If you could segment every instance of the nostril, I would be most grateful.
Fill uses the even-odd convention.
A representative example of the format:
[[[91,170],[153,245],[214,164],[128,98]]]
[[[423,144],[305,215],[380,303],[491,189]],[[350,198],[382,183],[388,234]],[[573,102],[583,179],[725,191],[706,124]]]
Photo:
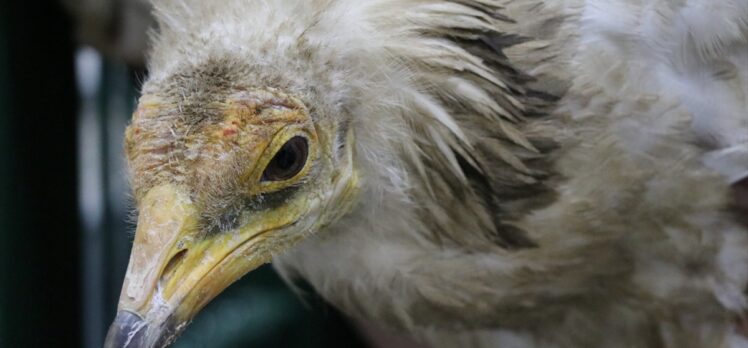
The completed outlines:
[[[189,249],[183,249],[178,252],[174,255],[172,257],[167,264],[164,269],[160,278],[161,281],[165,281],[171,278],[180,264],[181,264],[185,257]]]

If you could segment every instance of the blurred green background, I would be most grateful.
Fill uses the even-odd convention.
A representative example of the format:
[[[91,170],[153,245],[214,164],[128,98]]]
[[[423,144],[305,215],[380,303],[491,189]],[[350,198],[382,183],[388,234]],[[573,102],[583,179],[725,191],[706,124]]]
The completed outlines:
[[[0,6],[0,347],[101,347],[109,322],[113,319],[131,243],[133,226],[129,221],[128,189],[122,157],[122,135],[137,97],[138,84],[148,72],[104,58],[98,51],[75,44],[71,20],[56,1],[1,1]],[[268,266],[246,277],[230,288],[203,311],[175,346],[180,348],[193,347],[362,347],[362,341],[336,311],[311,294],[303,301],[289,291]]]

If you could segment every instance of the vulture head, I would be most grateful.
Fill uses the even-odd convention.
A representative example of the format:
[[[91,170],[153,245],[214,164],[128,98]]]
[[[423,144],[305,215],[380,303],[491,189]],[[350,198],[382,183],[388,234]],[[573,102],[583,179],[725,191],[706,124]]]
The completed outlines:
[[[191,318],[216,295],[244,274],[271,260],[274,255],[282,252],[348,213],[359,195],[358,169],[354,166],[351,143],[353,136],[346,127],[346,118],[317,119],[320,108],[313,111],[301,99],[274,87],[252,85],[254,77],[245,70],[224,70],[225,61],[215,61],[196,68],[195,75],[178,77],[152,93],[145,93],[127,134],[127,152],[134,175],[133,180],[139,213],[137,230],[131,258],[120,301],[120,315],[130,324],[148,323],[143,332],[145,341],[156,340],[166,333],[171,334]],[[185,102],[184,96],[199,103]]]
[[[690,347],[688,342],[707,342],[732,328],[732,315],[742,312],[748,272],[734,272],[734,264],[748,264],[748,233],[730,213],[729,181],[702,163],[706,150],[690,129],[673,88],[655,92],[626,84],[628,80],[660,77],[642,70],[655,64],[632,64],[617,50],[582,35],[581,8],[561,1],[447,0],[225,0],[154,0],[157,23],[148,60],[149,75],[126,136],[126,152],[138,215],[135,239],[116,318],[107,337],[106,347],[160,347],[169,345],[206,303],[243,275],[270,261],[288,281],[300,278],[347,314],[420,335],[440,334],[440,345],[459,347],[502,344],[520,347]],[[695,321],[709,324],[702,330],[687,329]]]

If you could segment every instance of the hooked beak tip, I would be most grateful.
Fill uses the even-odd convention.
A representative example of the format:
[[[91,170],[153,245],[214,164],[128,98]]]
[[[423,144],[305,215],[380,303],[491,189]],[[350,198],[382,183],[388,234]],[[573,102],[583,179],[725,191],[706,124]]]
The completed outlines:
[[[132,312],[124,310],[120,310],[117,315],[114,321],[110,327],[105,341],[104,348],[145,348],[145,335],[148,329],[148,324],[138,315]]]

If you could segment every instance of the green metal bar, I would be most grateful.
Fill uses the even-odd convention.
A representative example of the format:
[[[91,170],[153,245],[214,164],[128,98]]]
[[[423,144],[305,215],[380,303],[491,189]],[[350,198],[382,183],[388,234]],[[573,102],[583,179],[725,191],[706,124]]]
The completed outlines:
[[[7,149],[9,145],[8,139],[8,95],[7,90],[9,78],[8,73],[9,69],[7,59],[8,46],[6,39],[7,28],[5,15],[8,13],[4,2],[0,2],[0,149]],[[6,236],[8,229],[8,218],[6,214],[10,199],[9,195],[11,164],[4,150],[0,155],[0,274],[6,274],[8,270],[10,262],[4,255],[8,255],[8,239]],[[6,317],[8,313],[7,307],[4,301],[0,300],[0,347],[7,347],[6,339],[8,326]],[[5,299],[7,295],[5,289],[9,286],[7,277],[3,276],[0,279],[0,299]]]

